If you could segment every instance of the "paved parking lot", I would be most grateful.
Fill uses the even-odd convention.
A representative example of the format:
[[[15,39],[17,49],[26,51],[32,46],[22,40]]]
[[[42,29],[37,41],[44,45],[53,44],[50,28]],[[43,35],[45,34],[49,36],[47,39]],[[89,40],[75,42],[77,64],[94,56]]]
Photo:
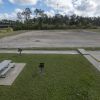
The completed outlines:
[[[100,47],[100,33],[92,32],[87,31],[83,30],[79,32],[78,30],[78,32],[63,30],[52,30],[48,31],[32,31],[24,33],[14,36],[7,37],[0,39],[0,48],[16,48],[21,47],[25,48],[34,47]]]

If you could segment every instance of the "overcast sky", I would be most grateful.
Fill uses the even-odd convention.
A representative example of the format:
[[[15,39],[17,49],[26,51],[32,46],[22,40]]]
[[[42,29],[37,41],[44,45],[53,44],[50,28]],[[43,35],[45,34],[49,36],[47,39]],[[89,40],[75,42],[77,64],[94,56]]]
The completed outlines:
[[[38,8],[44,10],[45,12],[48,16],[53,16],[56,12],[57,14],[57,10],[60,14],[65,15],[65,14],[70,15],[75,14],[83,16],[100,16],[100,0],[0,0],[0,19],[6,19],[4,18],[11,19],[17,19],[16,14],[18,12],[22,12],[23,9],[27,7],[28,7],[34,12],[34,8],[35,9]],[[32,18],[34,15],[34,13],[33,13]]]

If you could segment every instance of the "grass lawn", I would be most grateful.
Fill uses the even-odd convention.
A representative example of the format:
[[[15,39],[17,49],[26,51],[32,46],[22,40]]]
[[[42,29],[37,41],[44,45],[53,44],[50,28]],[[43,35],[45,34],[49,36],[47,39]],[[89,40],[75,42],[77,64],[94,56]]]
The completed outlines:
[[[0,86],[0,100],[100,100],[100,72],[97,71],[83,56],[79,55],[24,55],[20,56],[16,54],[0,54],[0,59],[1,61],[5,59],[11,59],[15,62],[26,62],[27,64],[23,71],[22,72],[17,78],[13,84],[12,86]],[[42,63],[40,62],[45,62],[45,73],[44,75],[40,75],[38,67],[39,63]]]
[[[60,51],[73,50],[79,50],[77,49],[82,48],[86,50],[89,50],[96,51],[94,50],[99,51],[100,49],[100,47],[33,47],[31,48],[21,48],[24,50],[46,50],[50,51],[48,50],[53,51]],[[0,50],[16,50],[18,48],[0,48]]]

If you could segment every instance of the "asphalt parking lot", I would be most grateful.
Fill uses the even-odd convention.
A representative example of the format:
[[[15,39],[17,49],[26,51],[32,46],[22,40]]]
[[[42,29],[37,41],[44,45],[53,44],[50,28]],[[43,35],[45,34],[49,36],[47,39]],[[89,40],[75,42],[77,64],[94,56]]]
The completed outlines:
[[[1,39],[0,40],[0,48],[16,48],[20,47],[22,48],[39,47],[100,47],[100,33],[86,31],[84,30],[80,31],[76,31],[72,30],[74,31],[60,30],[43,30],[41,31],[33,31],[27,32],[13,36],[5,37]]]

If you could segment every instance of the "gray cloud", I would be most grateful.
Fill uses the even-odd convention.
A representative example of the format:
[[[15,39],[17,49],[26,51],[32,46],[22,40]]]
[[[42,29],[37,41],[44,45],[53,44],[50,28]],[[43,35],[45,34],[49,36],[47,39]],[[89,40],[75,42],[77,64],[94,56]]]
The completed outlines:
[[[95,4],[89,0],[72,0],[73,7],[78,10],[81,11],[88,11],[92,9],[93,7],[94,9]]]
[[[100,16],[100,9],[99,11],[100,7],[100,1],[98,0],[7,0],[11,3],[14,4],[25,5],[23,6],[27,5],[25,6],[33,5],[33,6],[34,9],[31,9],[33,10],[36,8],[34,8],[34,4],[35,5],[39,3],[38,1],[42,1],[40,2],[43,3],[48,7],[49,7],[51,8],[47,11],[45,11],[47,15],[48,14],[50,16],[52,16],[56,13],[57,9],[59,13],[63,15],[65,14],[69,15],[76,14],[82,16]],[[0,18],[6,17],[8,18],[12,17],[10,18],[15,18],[15,11],[11,12],[8,13],[12,13],[10,14],[4,13],[0,14]],[[6,3],[2,1],[4,0],[0,0],[0,4],[4,3]],[[58,3],[58,7],[57,5]]]
[[[73,0],[72,3],[74,8],[81,11],[86,10],[87,10],[88,6],[90,6],[89,2],[86,0],[87,1],[83,0],[78,1],[80,0]]]
[[[97,6],[97,2],[96,4],[97,0],[60,0],[54,1],[56,0],[44,0],[46,5],[56,10],[58,9],[59,13],[70,14],[74,14],[72,13],[76,14],[84,16],[94,16],[95,11]],[[58,7],[57,9],[57,5],[58,3]],[[71,13],[69,13],[70,11]],[[100,2],[99,3],[100,5]]]

